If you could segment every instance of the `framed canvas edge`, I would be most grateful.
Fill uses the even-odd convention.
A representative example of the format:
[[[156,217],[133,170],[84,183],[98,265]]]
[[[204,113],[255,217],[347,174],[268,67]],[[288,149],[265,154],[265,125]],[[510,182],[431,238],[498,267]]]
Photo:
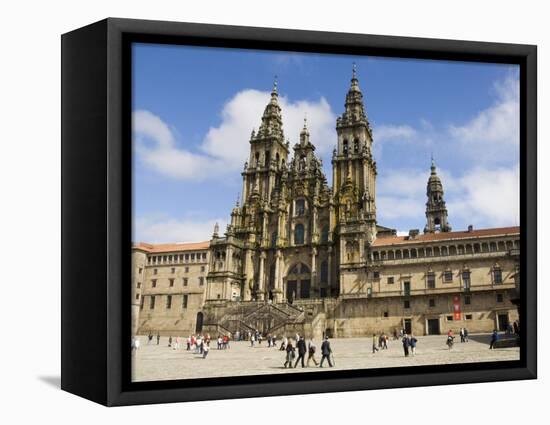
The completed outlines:
[[[106,348],[107,375],[106,380],[106,405],[122,405],[284,395],[453,384],[511,380],[536,378],[536,224],[536,61],[537,55],[536,46],[417,38],[261,28],[108,18],[107,23],[107,129],[107,241],[107,278],[106,307],[107,311]],[[130,211],[122,209],[121,201],[124,194],[124,160],[126,151],[122,143],[124,122],[121,88],[128,82],[122,81],[123,49],[124,34],[159,35],[169,37],[195,37],[218,40],[256,41],[300,47],[322,45],[336,47],[346,44],[356,49],[373,49],[381,55],[395,56],[397,52],[417,58],[419,52],[424,52],[423,58],[477,60],[508,57],[521,65],[525,71],[522,90],[525,95],[521,102],[525,122],[522,137],[526,145],[521,163],[522,175],[521,187],[523,220],[522,262],[528,282],[522,285],[522,306],[528,309],[525,316],[527,326],[525,352],[525,367],[461,372],[411,374],[369,378],[303,380],[299,381],[267,384],[226,385],[203,387],[133,391],[124,390],[122,379],[122,356],[125,333],[122,307],[124,299],[120,284],[123,274],[123,254],[131,248],[123,244],[123,224]]]

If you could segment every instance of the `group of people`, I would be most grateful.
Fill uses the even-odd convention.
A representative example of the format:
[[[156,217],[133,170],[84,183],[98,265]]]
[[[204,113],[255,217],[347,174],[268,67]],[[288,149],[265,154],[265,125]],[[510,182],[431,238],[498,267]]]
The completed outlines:
[[[380,350],[383,350],[388,349],[388,343],[389,337],[385,334],[382,333],[377,337],[376,333],[372,335],[372,352],[375,353]]]
[[[217,349],[220,350],[224,350],[230,348],[229,340],[229,336],[227,335],[218,335],[217,342]]]
[[[333,361],[331,361],[332,350],[328,336],[326,336],[321,345],[321,361],[318,363],[315,357],[317,349],[313,339],[310,339],[307,345],[304,337],[297,334],[294,347],[291,339],[284,338],[280,348],[286,352],[286,360],[284,364],[284,368],[296,368],[299,362],[302,368],[309,367],[311,361],[312,363],[322,368],[325,360],[327,360],[329,367],[333,367]],[[307,361],[304,359],[307,353]]]
[[[416,348],[418,340],[417,339],[412,333],[409,335],[405,333],[404,334],[402,338],[402,343],[404,352],[404,356],[407,357],[410,355],[415,356],[416,354]]]

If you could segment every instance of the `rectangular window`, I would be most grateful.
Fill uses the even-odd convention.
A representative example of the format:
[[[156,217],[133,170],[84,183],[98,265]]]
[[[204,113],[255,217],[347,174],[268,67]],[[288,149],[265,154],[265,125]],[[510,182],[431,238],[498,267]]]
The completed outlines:
[[[449,283],[453,281],[453,272],[449,270],[444,272],[444,281],[445,283]]]
[[[384,318],[388,318],[389,317],[389,313],[386,311],[384,311],[383,316]]]
[[[191,256],[191,261],[194,261],[195,259],[195,253],[192,253]]]
[[[199,285],[202,286],[204,285],[204,279],[203,277],[199,277]]]
[[[405,309],[409,309],[410,307],[410,300],[404,300],[404,307]]]
[[[497,268],[493,270],[494,279],[494,283],[497,284],[502,284],[502,270]]]
[[[137,282],[137,287],[138,289],[141,288],[141,282]]]
[[[189,271],[189,267],[185,267],[185,273],[188,273]]]
[[[205,266],[201,266],[201,272],[205,272]]]
[[[172,301],[172,296],[170,295],[168,295],[166,299],[166,309],[171,309]]]
[[[174,274],[175,273],[175,269],[173,266],[171,269],[171,273]]]
[[[387,279],[387,283],[390,284],[394,284],[394,277],[392,276],[393,277],[388,277]]]
[[[466,305],[470,305],[471,303],[471,296],[467,295],[464,298],[464,304]]]
[[[447,317],[446,315],[446,320],[449,321],[453,321],[453,317],[452,315],[448,315]]]
[[[154,268],[156,269],[153,269],[153,273],[155,276],[158,272],[158,269]]]
[[[435,289],[436,284],[435,273],[431,272],[430,271],[427,275],[427,285],[428,289]]]
[[[183,295],[182,306],[182,308],[186,309],[188,305],[188,295]]]
[[[143,270],[142,268],[139,268],[139,272],[137,273],[141,274]]]
[[[205,253],[202,254],[202,259],[205,260],[206,260],[207,256],[207,254]]]
[[[154,309],[155,307],[155,296],[151,296],[150,299],[150,309]]]
[[[466,314],[465,316],[465,320],[471,320],[473,319],[473,315],[471,314]]]
[[[140,293],[136,294],[136,300],[139,300],[140,298],[140,294],[138,294]]]
[[[373,274],[373,278],[375,279],[379,279],[380,277],[380,272],[378,271],[374,271]]]
[[[296,215],[299,216],[303,216],[305,213],[305,201],[302,199],[295,201],[296,209]]]
[[[174,286],[174,279],[169,279],[169,286],[172,287]]]
[[[435,307],[435,299],[429,299],[429,307]]]
[[[185,254],[185,261],[189,261],[189,254]]]
[[[404,295],[406,296],[410,296],[411,290],[410,285],[410,281],[406,281],[403,283],[403,287]]]
[[[144,297],[142,297],[140,301],[140,310],[143,310],[144,304]]]
[[[502,303],[503,301],[503,295],[501,294],[497,294],[496,297],[496,299],[498,303]]]
[[[188,278],[183,278],[183,286],[188,286]]]
[[[153,288],[155,288],[157,283],[157,280],[155,279],[154,278],[151,282],[152,289]]]
[[[471,282],[470,281],[470,271],[463,271],[462,273],[462,277],[463,289],[467,290],[470,289]]]

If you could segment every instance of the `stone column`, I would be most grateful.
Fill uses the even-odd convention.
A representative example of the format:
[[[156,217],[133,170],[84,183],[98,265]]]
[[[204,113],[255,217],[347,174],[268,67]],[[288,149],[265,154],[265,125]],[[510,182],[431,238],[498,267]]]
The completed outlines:
[[[311,290],[315,290],[316,291],[318,290],[317,273],[317,267],[316,263],[317,251],[316,247],[312,247],[311,258]]]
[[[265,292],[264,275],[264,265],[266,256],[264,251],[262,251],[260,255],[259,265],[258,286],[257,299],[261,301],[265,299],[264,292]]]
[[[245,255],[244,262],[245,260],[244,269],[245,273],[244,279],[243,292],[242,297],[244,301],[250,301],[251,299],[250,281],[253,277],[252,250],[247,248]]]
[[[327,278],[328,282],[327,282],[329,294],[329,296],[331,295],[332,283],[332,277],[333,273],[332,268],[332,261],[333,251],[332,246],[328,246],[328,274]]]
[[[274,303],[278,303],[282,302],[282,292],[281,269],[281,254],[280,250],[277,250],[275,256],[275,271],[274,294]]]

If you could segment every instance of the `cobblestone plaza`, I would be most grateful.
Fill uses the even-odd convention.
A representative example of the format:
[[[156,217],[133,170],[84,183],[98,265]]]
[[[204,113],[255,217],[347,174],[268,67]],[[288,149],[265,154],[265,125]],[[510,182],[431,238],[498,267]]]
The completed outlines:
[[[377,368],[483,362],[519,360],[519,347],[490,350],[489,345],[490,336],[485,334],[470,335],[469,343],[461,343],[458,337],[454,346],[450,351],[445,344],[446,336],[419,336],[415,356],[404,357],[401,340],[389,340],[388,349],[372,353],[372,338],[353,338],[331,339],[331,346],[334,354],[335,366],[331,368],[325,363],[322,370],[311,363],[309,368],[284,369],[285,353],[277,348],[269,347],[265,341],[252,347],[249,341],[231,342],[229,350],[217,350],[215,340],[211,342],[210,352],[204,360],[201,355],[186,350],[184,339],[178,350],[168,347],[168,337],[161,337],[159,346],[155,337],[151,345],[147,345],[147,337],[140,336],[140,349],[133,352],[133,381],[165,380],[283,373],[320,372],[331,370]],[[320,341],[315,341],[317,346],[316,361],[320,361]]]

